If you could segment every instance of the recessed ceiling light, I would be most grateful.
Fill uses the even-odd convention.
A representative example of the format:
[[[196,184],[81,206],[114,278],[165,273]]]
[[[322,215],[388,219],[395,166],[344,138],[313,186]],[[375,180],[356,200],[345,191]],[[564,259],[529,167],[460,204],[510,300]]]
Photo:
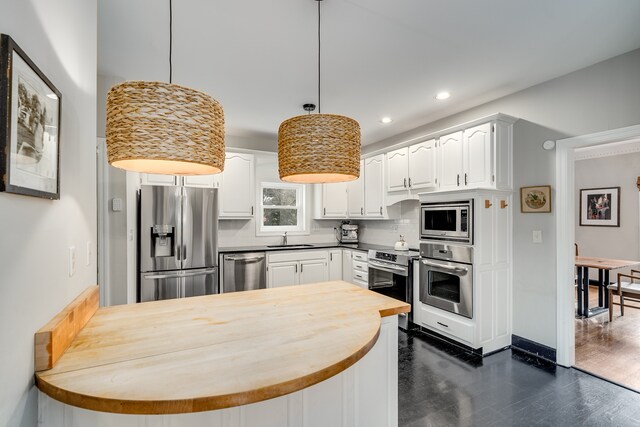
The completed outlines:
[[[392,119],[389,117],[384,117],[379,121],[384,124],[388,124],[392,122]]]
[[[434,97],[438,100],[443,100],[448,99],[451,95],[450,93],[446,91],[441,91],[443,92],[440,92]]]

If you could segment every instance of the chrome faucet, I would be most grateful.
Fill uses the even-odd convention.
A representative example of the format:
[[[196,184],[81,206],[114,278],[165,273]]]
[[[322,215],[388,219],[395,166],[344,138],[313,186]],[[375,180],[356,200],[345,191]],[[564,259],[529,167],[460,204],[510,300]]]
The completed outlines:
[[[288,243],[288,239],[287,232],[284,232],[283,237],[282,235],[283,239],[283,246],[286,246]]]

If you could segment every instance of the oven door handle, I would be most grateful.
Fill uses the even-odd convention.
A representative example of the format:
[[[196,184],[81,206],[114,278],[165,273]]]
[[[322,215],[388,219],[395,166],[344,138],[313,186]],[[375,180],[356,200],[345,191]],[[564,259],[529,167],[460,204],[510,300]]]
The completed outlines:
[[[422,260],[423,264],[428,266],[441,269],[449,272],[456,273],[468,273],[468,268],[462,267],[453,267],[446,265],[431,262],[426,260]]]
[[[404,276],[408,276],[408,269],[403,267],[399,267],[383,264],[375,261],[369,260],[368,263],[370,268],[376,269],[392,273],[397,273]]]

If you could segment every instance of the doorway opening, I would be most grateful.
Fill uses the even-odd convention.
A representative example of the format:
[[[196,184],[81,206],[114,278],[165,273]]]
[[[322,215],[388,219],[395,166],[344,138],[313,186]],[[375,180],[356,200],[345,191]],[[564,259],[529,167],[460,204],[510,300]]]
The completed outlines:
[[[630,308],[639,304],[624,300],[624,317],[620,312],[620,305],[613,305],[612,321],[609,321],[609,304],[620,304],[620,296],[614,295],[609,302],[607,286],[618,281],[617,273],[631,273],[631,269],[640,270],[640,189],[636,184],[640,168],[640,125],[562,140],[557,143],[556,159],[558,212],[557,221],[558,272],[557,283],[558,318],[557,323],[558,363],[564,366],[572,366],[633,389],[640,390],[640,364],[636,373],[629,361],[640,352],[640,310]],[[625,277],[621,281],[635,282]]]

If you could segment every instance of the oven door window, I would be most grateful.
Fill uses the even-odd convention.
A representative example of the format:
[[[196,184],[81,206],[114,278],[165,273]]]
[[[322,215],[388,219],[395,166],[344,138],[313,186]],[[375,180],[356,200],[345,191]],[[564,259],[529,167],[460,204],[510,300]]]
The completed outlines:
[[[457,210],[453,209],[425,209],[423,212],[423,222],[425,231],[457,231]]]
[[[455,303],[460,303],[461,299],[461,285],[459,276],[437,271],[430,270],[428,282],[429,286],[429,295],[448,301]]]
[[[369,289],[395,299],[407,302],[407,277],[372,268],[369,268]]]

